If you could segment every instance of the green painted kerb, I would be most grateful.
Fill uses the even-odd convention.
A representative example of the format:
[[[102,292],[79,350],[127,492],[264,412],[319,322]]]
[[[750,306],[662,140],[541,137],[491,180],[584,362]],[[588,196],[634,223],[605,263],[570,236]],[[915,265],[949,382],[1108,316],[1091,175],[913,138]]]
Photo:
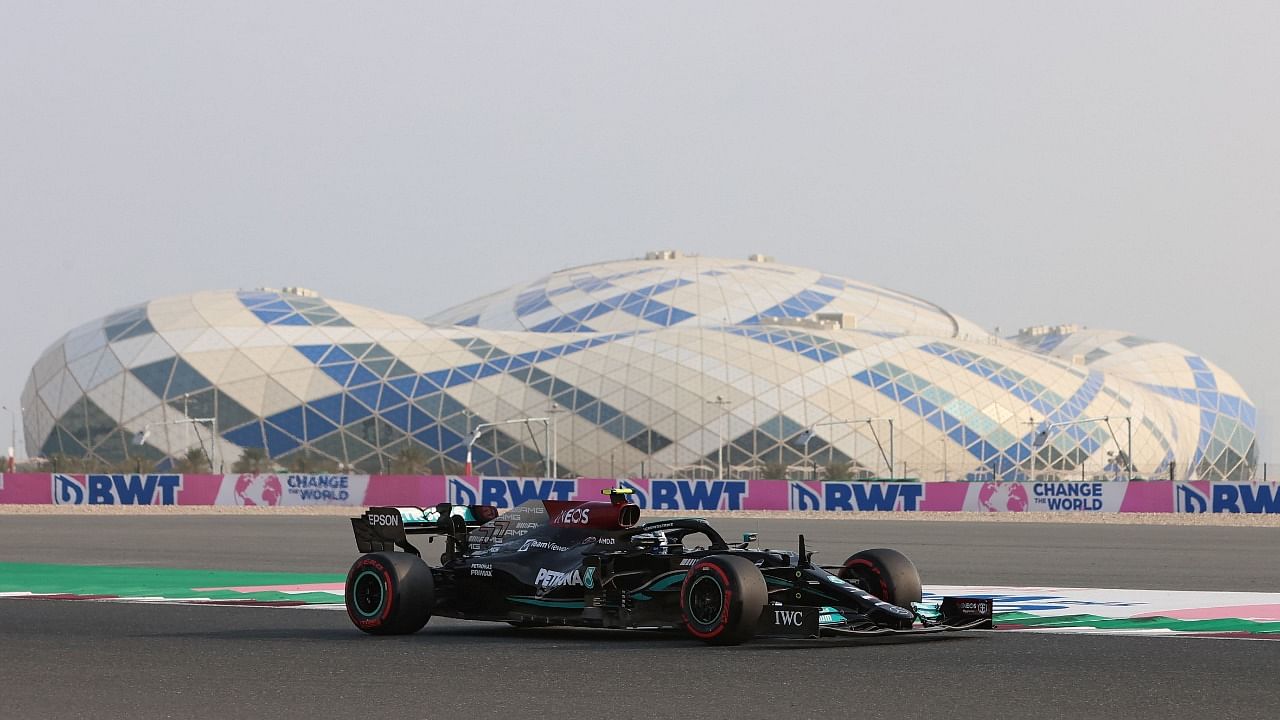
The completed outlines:
[[[997,629],[1004,623],[1021,627],[1043,629],[1085,627],[1101,630],[1129,631],[1154,630],[1194,633],[1234,633],[1265,634],[1280,633],[1280,622],[1228,618],[1203,620],[1188,620],[1164,617],[1130,618],[1109,618],[1083,614],[1079,615],[1041,617],[1024,613],[1000,613],[993,618]]]
[[[341,596],[325,592],[287,593],[274,591],[242,592],[227,590],[196,590],[196,588],[243,587],[275,585],[338,584],[345,582],[345,574],[257,572],[48,564],[0,563],[0,592],[28,592],[38,594],[105,595],[127,598],[160,597],[171,599],[198,598],[267,602],[293,601],[312,604],[341,602]]]

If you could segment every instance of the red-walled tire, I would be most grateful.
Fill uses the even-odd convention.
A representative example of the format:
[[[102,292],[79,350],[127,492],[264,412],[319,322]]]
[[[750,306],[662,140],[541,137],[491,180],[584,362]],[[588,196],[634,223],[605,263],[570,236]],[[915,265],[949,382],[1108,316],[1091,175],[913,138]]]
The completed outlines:
[[[353,564],[347,576],[344,595],[348,616],[356,627],[367,633],[378,635],[394,635],[414,633],[421,629],[430,618],[435,603],[433,578],[429,567],[415,555],[399,552],[381,552],[363,555]]]
[[[742,557],[730,555],[715,555],[706,557],[690,568],[681,587],[680,602],[685,629],[693,636],[713,645],[737,645],[753,637],[761,614],[768,601],[767,588],[762,574],[752,562]]]
[[[922,602],[922,585],[918,571],[909,558],[894,549],[879,548],[861,551],[849,557],[845,562],[839,576],[881,600],[911,611],[912,604]]]

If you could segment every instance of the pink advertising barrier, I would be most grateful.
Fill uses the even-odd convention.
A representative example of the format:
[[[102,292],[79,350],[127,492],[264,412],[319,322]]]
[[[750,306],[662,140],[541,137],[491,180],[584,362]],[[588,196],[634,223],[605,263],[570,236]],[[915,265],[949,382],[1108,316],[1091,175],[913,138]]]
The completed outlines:
[[[247,506],[308,506],[433,505],[444,502],[512,507],[531,499],[600,500],[602,490],[621,484],[634,490],[633,500],[645,508],[699,512],[750,510],[1005,512],[1049,511],[1053,512],[1260,513],[1280,514],[1280,483],[1245,483],[1144,481],[1082,482],[886,482],[749,480],[491,478],[444,476],[309,474],[280,473],[227,475],[128,474],[0,474],[0,504]]]
[[[148,474],[0,474],[0,504],[244,506],[308,506],[321,505],[360,506],[382,504],[434,505],[445,500],[445,478],[441,476],[377,476],[330,474],[286,474],[194,475],[156,473]]]

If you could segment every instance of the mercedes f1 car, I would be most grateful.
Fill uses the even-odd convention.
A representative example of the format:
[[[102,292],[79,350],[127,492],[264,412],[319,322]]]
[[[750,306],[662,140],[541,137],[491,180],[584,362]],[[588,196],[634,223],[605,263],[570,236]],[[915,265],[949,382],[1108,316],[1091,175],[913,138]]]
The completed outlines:
[[[630,502],[627,489],[609,489],[607,501],[532,500],[501,515],[492,506],[373,507],[351,521],[361,557],[352,565],[345,582],[345,604],[351,621],[363,632],[378,635],[408,634],[420,630],[433,615],[473,620],[506,622],[518,627],[680,628],[710,644],[737,644],[756,636],[807,637],[920,633],[992,627],[991,599],[948,597],[936,606],[922,605],[922,585],[916,568],[906,556],[892,549],[862,550],[835,567],[814,564],[801,534],[796,552],[751,548],[756,537],[748,533],[741,542],[728,542],[703,518],[666,519],[640,524],[640,507]],[[429,565],[409,537],[420,534],[445,541],[439,566]]]

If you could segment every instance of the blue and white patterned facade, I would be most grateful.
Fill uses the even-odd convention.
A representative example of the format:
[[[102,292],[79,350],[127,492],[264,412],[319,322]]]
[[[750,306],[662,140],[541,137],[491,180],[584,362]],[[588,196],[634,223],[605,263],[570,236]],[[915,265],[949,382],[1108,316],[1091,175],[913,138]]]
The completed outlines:
[[[930,302],[849,279],[757,258],[747,261],[664,254],[563,270],[420,320],[291,291],[220,291],[158,300],[123,310],[70,332],[40,357],[23,393],[28,454],[92,455],[113,464],[141,454],[166,465],[209,436],[209,427],[185,419],[217,417],[217,457],[234,460],[244,448],[263,448],[280,463],[304,452],[365,472],[386,472],[412,446],[436,473],[460,468],[472,427],[520,418],[552,417],[558,474],[581,475],[709,476],[723,453],[726,475],[758,477],[766,463],[799,474],[846,462],[861,475],[961,479],[1115,475],[1130,447],[1137,475],[1203,479],[1246,479],[1255,465],[1255,409],[1235,380],[1197,353],[1123,333],[1062,327],[1033,329],[1004,340]],[[537,465],[546,450],[542,426],[515,424],[486,430],[473,446],[477,472],[506,475]],[[146,428],[146,445],[129,443]],[[896,468],[886,468],[891,444]]]

